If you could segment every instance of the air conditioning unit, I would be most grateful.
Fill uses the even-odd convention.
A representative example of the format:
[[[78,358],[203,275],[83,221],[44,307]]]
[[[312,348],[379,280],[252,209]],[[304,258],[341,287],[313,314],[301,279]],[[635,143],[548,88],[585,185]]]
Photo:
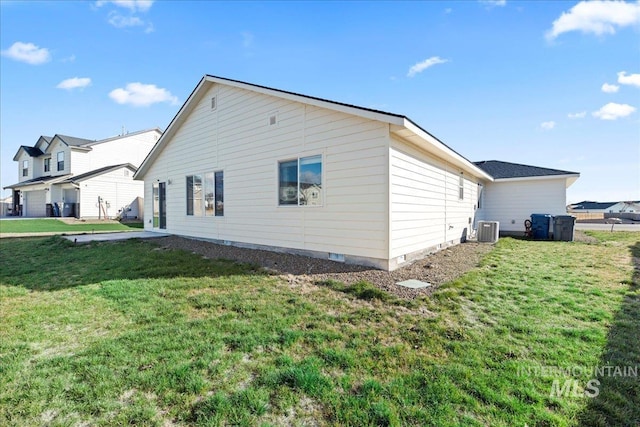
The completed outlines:
[[[479,221],[478,224],[477,241],[487,243],[494,243],[498,241],[499,235],[499,221]]]

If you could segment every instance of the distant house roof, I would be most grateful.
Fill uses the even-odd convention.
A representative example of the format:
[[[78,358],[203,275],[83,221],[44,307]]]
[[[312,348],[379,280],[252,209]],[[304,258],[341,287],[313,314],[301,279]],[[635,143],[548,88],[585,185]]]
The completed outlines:
[[[40,156],[44,154],[39,148],[27,146],[21,146],[20,148],[24,149],[27,153],[28,155],[32,157],[36,157]]]
[[[93,170],[82,174],[70,176],[65,180],[61,183],[73,183],[78,182],[106,173],[125,167],[126,167],[135,173],[138,169],[130,163],[121,164],[108,166]]]
[[[535,177],[541,177],[565,175],[579,175],[579,172],[574,172],[547,168],[493,160],[483,161],[474,162],[474,164],[496,179],[520,178]]]
[[[76,147],[81,147],[92,143],[96,141],[92,140],[63,135],[57,134],[54,136],[57,137],[65,143],[66,145]]]
[[[60,175],[56,176],[44,176],[23,181],[9,186],[3,187],[3,189],[16,188],[47,183],[54,183],[60,181],[69,176],[70,175]]]
[[[606,209],[618,203],[619,202],[600,202],[588,201],[585,201],[574,204],[572,204],[571,207],[572,210],[601,210]]]
[[[609,208],[615,205],[620,203],[631,204],[640,204],[640,201],[626,201],[606,202],[582,201],[582,202],[571,204],[570,207],[573,210],[604,210]]]

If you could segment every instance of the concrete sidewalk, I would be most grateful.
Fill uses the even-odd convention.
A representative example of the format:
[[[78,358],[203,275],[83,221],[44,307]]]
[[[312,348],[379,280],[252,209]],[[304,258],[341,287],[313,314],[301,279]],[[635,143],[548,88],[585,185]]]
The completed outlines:
[[[137,238],[144,239],[164,237],[168,236],[168,234],[148,231],[142,231],[138,232],[127,232],[105,233],[87,234],[69,235],[61,236],[72,242],[79,243],[86,243],[96,241],[112,241],[132,239]]]

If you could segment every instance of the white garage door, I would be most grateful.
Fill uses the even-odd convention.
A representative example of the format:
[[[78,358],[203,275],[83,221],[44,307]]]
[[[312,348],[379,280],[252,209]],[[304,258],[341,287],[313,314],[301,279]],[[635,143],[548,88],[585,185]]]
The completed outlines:
[[[42,191],[35,191],[25,192],[24,195],[26,198],[26,208],[23,216],[32,217],[46,217],[46,193],[43,189]]]

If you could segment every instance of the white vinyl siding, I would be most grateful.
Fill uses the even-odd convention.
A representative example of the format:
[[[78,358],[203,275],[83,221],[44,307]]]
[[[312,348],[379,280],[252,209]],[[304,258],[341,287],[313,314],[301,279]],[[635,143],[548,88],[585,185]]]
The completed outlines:
[[[224,85],[214,85],[202,95],[197,104],[150,167],[145,176],[146,192],[151,203],[152,181],[172,181],[167,190],[168,233],[261,245],[326,252],[387,260],[388,228],[387,196],[388,126],[382,123]],[[278,161],[321,155],[324,178],[322,205],[311,209],[286,209],[278,206]],[[206,218],[187,217],[184,192],[187,176],[196,171],[224,170],[224,217],[217,221],[211,221]],[[277,126],[268,126],[268,116],[277,110]],[[218,106],[212,112],[211,99],[215,95]],[[144,211],[152,212],[151,204]],[[152,224],[145,220],[147,228]]]
[[[394,138],[390,149],[391,227],[391,238],[390,259],[435,247],[443,243],[456,243],[470,234],[474,223],[477,183],[471,176],[462,175],[460,170],[450,166],[445,162]],[[460,185],[461,175],[464,199],[460,199],[461,190]]]
[[[538,179],[532,178],[531,180],[501,181],[488,183],[485,188],[483,202],[483,219],[500,222],[500,231],[525,232],[524,222],[532,213],[541,214],[566,215],[566,178],[550,179]]]
[[[142,182],[132,180],[131,174],[127,178],[123,172],[124,167],[80,182],[80,215],[84,218],[97,218],[99,214],[98,209],[98,199],[102,198],[108,217],[113,218],[118,215],[118,211],[132,204],[136,203],[136,197],[143,197],[144,185]],[[152,213],[152,207],[148,212]],[[152,198],[150,195],[149,199],[151,202]]]

